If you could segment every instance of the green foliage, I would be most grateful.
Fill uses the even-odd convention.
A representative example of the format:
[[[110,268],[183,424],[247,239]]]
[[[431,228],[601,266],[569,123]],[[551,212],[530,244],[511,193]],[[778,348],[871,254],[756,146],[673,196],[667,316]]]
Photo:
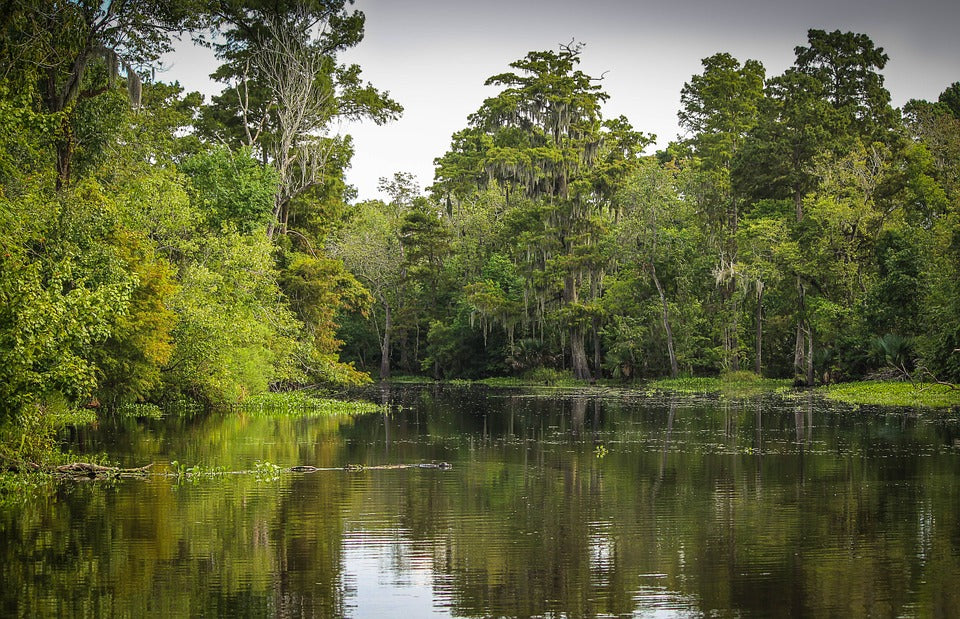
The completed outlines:
[[[249,395],[266,391],[271,383],[299,378],[292,356],[296,346],[297,321],[282,300],[273,263],[271,245],[261,233],[245,235],[234,232],[208,239],[197,261],[180,270],[180,287],[170,303],[179,318],[173,333],[175,348],[164,376],[168,386],[212,403],[241,401]]]
[[[485,355],[481,352],[485,349],[484,343],[476,332],[460,312],[452,322],[432,321],[429,326],[425,354],[420,367],[425,371],[431,371],[434,379],[457,377],[478,377],[487,373],[490,369],[483,363]]]
[[[876,284],[865,298],[865,318],[869,331],[876,334],[889,332],[910,335],[918,333],[920,328],[922,293],[920,275],[922,251],[915,237],[902,230],[886,230],[878,239],[876,248],[877,276]]]
[[[762,378],[754,373],[745,371],[727,372],[719,377],[688,377],[673,379],[660,379],[649,383],[650,388],[683,393],[720,393],[729,397],[745,397],[787,388],[789,384],[788,380],[766,379]]]
[[[301,368],[310,379],[333,384],[356,385],[370,380],[367,376],[355,370],[351,364],[340,363],[337,354],[343,342],[336,338],[336,316],[338,312],[366,312],[372,300],[369,294],[338,260],[293,252],[285,256],[287,263],[280,275],[280,284],[289,302],[290,306],[305,327],[305,349],[300,358]]]
[[[218,57],[224,62],[212,76],[228,85],[200,115],[200,134],[235,147],[245,146],[254,150],[261,161],[274,167],[278,177],[268,235],[287,232],[295,202],[319,188],[335,187],[351,151],[350,142],[324,136],[337,121],[370,119],[379,124],[398,117],[403,108],[385,93],[362,81],[359,65],[339,63],[337,54],[361,42],[365,17],[358,11],[348,12],[345,0],[323,2],[221,3],[212,12],[213,22],[222,36],[213,44]]]
[[[77,427],[93,423],[96,419],[94,412],[87,409],[76,409],[66,398],[59,396],[48,396],[42,405],[23,407],[15,417],[3,419],[0,423],[0,477],[8,471],[33,472],[39,467],[60,464],[66,461],[67,456],[60,451],[57,437],[61,430],[67,426]]]
[[[200,152],[185,159],[180,163],[179,168],[189,178],[192,203],[202,216],[205,224],[215,231],[225,226],[232,227],[244,232],[265,228],[272,217],[275,195],[279,178],[275,168],[261,164],[252,158],[249,148],[233,152],[225,147],[217,147]]]
[[[862,381],[825,386],[818,389],[826,398],[850,404],[860,405],[948,408],[960,405],[960,390],[949,386],[932,383]]]
[[[118,229],[111,212],[114,208],[95,183],[87,183],[56,199],[37,193],[3,205],[13,221],[18,221],[10,235],[13,242],[5,248],[0,271],[0,377],[0,400],[10,414],[37,406],[52,397],[63,397],[77,405],[84,403],[92,396],[97,384],[97,366],[89,351],[109,339],[129,310],[129,304],[137,284],[136,277],[128,271],[119,246]]]
[[[254,473],[258,481],[263,482],[275,482],[279,481],[282,468],[278,465],[268,462],[258,460],[255,462],[254,469]]]
[[[220,466],[205,466],[201,464],[190,466],[175,460],[170,462],[170,471],[177,479],[178,484],[188,480],[195,484],[202,479],[208,479],[222,476],[226,474],[224,467]]]
[[[90,355],[98,369],[98,382],[97,395],[101,402],[112,406],[122,402],[139,401],[148,397],[161,381],[161,370],[169,361],[173,351],[172,331],[177,317],[168,306],[176,290],[173,270],[167,262],[155,256],[150,243],[137,235],[126,233],[119,237],[118,249],[127,269],[137,282],[131,293],[125,313],[119,317],[111,334],[102,344],[91,351]]]
[[[380,185],[390,199],[349,205],[354,195],[343,179],[354,144],[326,132],[339,119],[390,120],[401,108],[338,56],[361,40],[364,17],[341,2],[230,2],[211,7],[185,1],[158,6],[123,3],[17,3],[4,13],[0,56],[0,329],[0,417],[12,424],[93,404],[117,411],[175,393],[218,405],[307,384],[359,384],[370,379],[363,370],[426,372],[437,378],[523,376],[554,383],[567,368],[582,379],[732,371],[751,360],[759,375],[802,377],[807,383],[855,378],[887,366],[960,381],[960,164],[957,84],[947,87],[938,102],[910,101],[900,124],[880,74],[889,59],[865,34],[811,30],[792,67],[769,79],[760,63],[717,52],[682,88],[680,118],[689,135],[655,157],[642,156],[652,137],[635,130],[626,117],[603,118],[607,92],[579,68],[583,45],[531,52],[486,82],[497,89],[453,136],[449,152],[440,157],[431,195],[422,195],[412,175],[397,173]],[[132,67],[149,68],[171,44],[170,33],[204,22],[217,33],[215,49],[224,63],[215,76],[230,87],[205,107],[199,94],[142,79]],[[42,423],[29,422],[27,431],[43,436]]]
[[[125,415],[141,402],[184,393],[210,404],[234,402],[276,386],[313,381],[355,385],[369,378],[338,359],[337,312],[367,309],[370,296],[339,262],[316,253],[317,239],[287,227],[287,220],[312,235],[341,227],[349,193],[342,176],[352,153],[350,139],[317,137],[334,118],[388,120],[400,112],[398,104],[360,80],[359,67],[335,63],[335,53],[360,41],[363,15],[344,11],[343,4],[310,4],[306,18],[300,5],[205,5],[189,1],[149,5],[114,2],[18,2],[3,11],[0,56],[5,71],[0,83],[0,419],[32,454],[52,448],[45,420],[57,410],[76,411],[87,405]],[[232,147],[205,145],[200,138],[218,132],[216,122],[200,134],[194,130],[201,119],[229,118],[238,107],[203,108],[200,94],[185,94],[179,84],[146,83],[133,68],[147,69],[172,46],[174,32],[202,26],[220,29],[222,55],[234,69],[251,59],[291,52],[286,69],[316,61],[317,74],[298,75],[312,84],[314,99],[298,109],[283,89],[287,84],[256,62],[253,87],[261,108],[248,99],[245,119],[263,129],[257,139],[216,141]],[[244,27],[285,36],[314,16],[327,21],[329,30],[303,29],[293,49],[279,50]],[[270,242],[282,206],[283,230],[298,241]],[[306,111],[306,123],[289,125],[290,115]]]
[[[307,417],[331,415],[353,415],[380,412],[382,407],[370,402],[337,400],[325,397],[323,393],[306,390],[297,391],[262,393],[250,397],[240,404],[234,405],[230,409],[249,414],[271,416],[282,416]]]

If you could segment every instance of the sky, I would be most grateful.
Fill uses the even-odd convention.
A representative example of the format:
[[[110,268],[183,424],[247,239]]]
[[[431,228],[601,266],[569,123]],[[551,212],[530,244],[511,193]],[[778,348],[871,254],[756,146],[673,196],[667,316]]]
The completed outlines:
[[[357,188],[360,199],[382,197],[377,189],[378,179],[399,172],[413,173],[423,188],[433,181],[433,160],[447,152],[452,134],[467,126],[467,116],[477,110],[485,98],[496,95],[497,88],[482,86],[487,77],[509,70],[508,64],[534,50],[554,50],[573,39],[584,44],[580,69],[593,76],[604,75],[602,85],[610,97],[602,112],[607,118],[625,115],[637,130],[658,135],[653,151],[678,137],[677,113],[683,84],[702,70],[701,59],[726,51],[742,62],[752,58],[763,62],[768,76],[779,75],[794,62],[794,47],[806,44],[808,28],[865,33],[891,57],[883,73],[895,107],[913,98],[933,100],[949,85],[960,80],[960,2],[939,0],[601,0],[356,0],[353,7],[367,15],[364,42],[341,55],[341,61],[360,64],[365,78],[406,108],[401,119],[380,127],[371,122],[343,124],[333,130],[354,136],[355,155],[346,179]],[[185,43],[164,62],[170,68],[156,78],[167,81],[179,80],[187,89],[212,94],[220,88],[207,77],[218,64],[207,52]]]

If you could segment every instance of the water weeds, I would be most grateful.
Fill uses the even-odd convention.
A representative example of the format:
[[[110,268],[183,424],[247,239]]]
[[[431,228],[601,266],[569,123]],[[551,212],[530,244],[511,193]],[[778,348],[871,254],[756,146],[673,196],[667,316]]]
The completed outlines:
[[[272,482],[279,481],[281,472],[283,469],[278,465],[265,461],[258,461],[255,462],[254,471],[257,481],[264,482]]]

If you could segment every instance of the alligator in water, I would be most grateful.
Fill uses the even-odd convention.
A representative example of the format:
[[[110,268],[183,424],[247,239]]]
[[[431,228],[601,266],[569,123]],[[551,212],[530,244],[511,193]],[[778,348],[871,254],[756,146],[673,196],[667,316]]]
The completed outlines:
[[[437,463],[423,463],[401,464],[376,465],[348,464],[342,467],[336,468],[323,468],[306,465],[302,465],[294,466],[289,469],[292,472],[312,472],[330,470],[341,470],[352,471],[375,470],[412,469],[436,469],[447,470],[452,468],[452,464],[445,462]]]

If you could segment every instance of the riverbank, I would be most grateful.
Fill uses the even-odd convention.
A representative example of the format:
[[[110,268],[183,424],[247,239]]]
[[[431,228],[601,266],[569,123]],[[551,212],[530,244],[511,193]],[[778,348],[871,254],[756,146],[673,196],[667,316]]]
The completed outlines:
[[[461,385],[479,384],[496,387],[523,387],[588,388],[592,386],[603,387],[640,388],[687,394],[719,393],[731,397],[746,397],[768,392],[788,393],[794,391],[791,380],[763,378],[751,372],[736,372],[713,377],[696,377],[666,378],[643,382],[627,382],[601,379],[593,385],[587,381],[577,380],[561,372],[552,371],[523,377],[495,377],[477,380],[436,381],[423,376],[401,376],[388,382],[402,384],[440,382],[444,384]],[[934,383],[914,383],[902,381],[858,381],[820,386],[811,391],[827,399],[852,405],[942,408],[960,407],[960,388]]]
[[[112,410],[99,412],[92,409],[70,409],[66,407],[38,409],[31,414],[25,414],[0,426],[0,473],[31,473],[47,471],[74,461],[73,454],[62,450],[61,437],[68,428],[78,428],[97,423],[98,414],[139,419],[158,419],[172,415],[192,415],[203,411],[205,407],[199,403],[184,400],[168,403],[163,406],[150,403],[124,405]],[[366,400],[342,400],[331,398],[327,392],[303,390],[280,393],[265,393],[252,396],[240,403],[214,407],[242,414],[299,417],[367,414],[380,411],[382,406]],[[111,465],[103,459],[94,461],[98,465]]]

